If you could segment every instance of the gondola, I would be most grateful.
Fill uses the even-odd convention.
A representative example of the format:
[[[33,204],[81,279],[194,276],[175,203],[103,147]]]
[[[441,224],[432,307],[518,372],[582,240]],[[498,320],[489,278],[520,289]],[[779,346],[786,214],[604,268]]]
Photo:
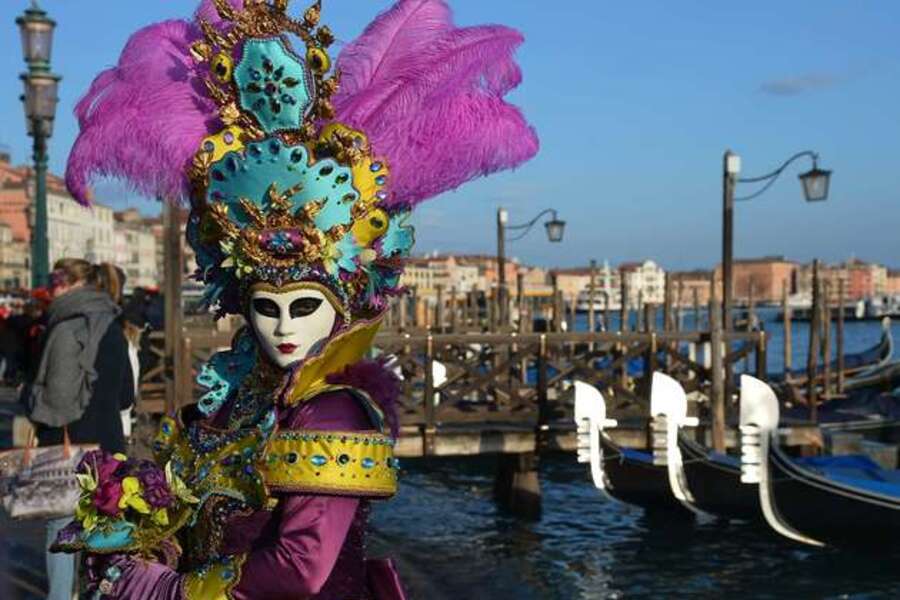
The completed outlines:
[[[697,425],[697,419],[687,416],[687,399],[683,388],[675,379],[658,372],[653,377],[651,396],[651,410],[654,434],[654,457],[658,464],[665,464],[669,472],[669,482],[672,494],[692,511],[729,519],[754,520],[761,518],[758,496],[750,486],[742,485],[740,479],[741,474],[740,459],[708,450],[689,438],[684,428]]]
[[[892,360],[894,347],[891,329],[891,318],[883,318],[882,323],[882,333],[878,343],[868,349],[855,353],[845,354],[842,362],[845,376],[850,377],[863,374],[871,370],[887,366]],[[801,382],[807,378],[809,372],[804,368],[792,370],[786,373],[774,374],[769,378],[773,381],[784,381],[786,376],[794,383]],[[832,359],[829,364],[829,370],[833,375],[838,369],[838,359]],[[822,376],[825,371],[825,365],[819,365],[817,369],[817,375]]]
[[[592,476],[595,486],[611,498],[640,507],[649,512],[672,512],[690,514],[688,510],[670,491],[666,466],[655,464],[652,453],[618,446],[606,433],[604,429],[618,425],[615,420],[607,419],[605,401],[601,393],[591,385],[576,380],[575,384],[575,420],[578,427],[578,461],[584,463],[590,463]]]
[[[788,456],[778,445],[777,432],[779,416],[779,405],[774,391],[762,381],[744,374],[741,379],[742,481],[757,485],[762,512],[770,526],[785,537],[811,545],[854,545],[900,547],[900,471],[883,469],[866,457],[827,457],[798,461]]]

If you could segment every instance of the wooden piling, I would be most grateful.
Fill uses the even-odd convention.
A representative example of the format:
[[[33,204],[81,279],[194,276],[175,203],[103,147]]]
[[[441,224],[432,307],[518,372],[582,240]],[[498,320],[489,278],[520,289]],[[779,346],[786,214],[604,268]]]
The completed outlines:
[[[664,277],[663,317],[662,330],[669,331],[673,328],[670,325],[670,320],[672,316],[671,312],[672,308],[671,304],[673,300],[671,286],[670,276],[667,272]]]
[[[699,299],[699,291],[695,286],[692,291],[693,308],[694,320],[694,331],[701,331],[701,311]]]
[[[164,363],[166,375],[166,413],[171,414],[181,406],[187,395],[186,390],[192,389],[192,382],[183,381],[182,357],[183,345],[179,342],[183,337],[183,315],[181,294],[183,271],[183,256],[180,227],[179,208],[172,203],[164,201],[163,208],[164,257],[164,298],[165,354]]]
[[[596,260],[591,258],[590,263],[589,285],[588,326],[588,330],[593,333],[596,329],[596,322],[595,309],[594,305],[596,292]],[[594,343],[588,344],[591,352],[594,348]]]
[[[725,371],[723,367],[723,346],[722,313],[717,301],[712,299],[709,305],[711,364],[711,396],[710,400],[712,411],[712,439],[714,451],[725,453],[726,399]]]
[[[517,273],[516,288],[517,294],[516,299],[518,316],[517,331],[523,333],[527,330],[525,329],[526,315],[526,307],[524,285],[524,273],[519,272]]]
[[[792,317],[789,297],[788,282],[783,280],[782,289],[783,330],[784,328],[783,339],[784,364],[785,380],[789,382],[790,374],[792,367],[792,358],[793,354],[792,345]]]
[[[844,356],[844,314],[845,292],[844,280],[840,278],[838,288],[838,309],[836,329],[837,345],[836,352],[837,366],[837,394],[844,394],[845,377],[844,372],[845,365]]]
[[[823,283],[822,320],[822,341],[823,379],[823,396],[826,400],[831,397],[832,393],[831,382],[832,377],[830,360],[831,354],[831,323],[832,313],[830,303],[830,281],[826,279]]]
[[[625,332],[629,330],[629,315],[628,288],[626,275],[625,271],[620,269],[620,321],[619,332]]]
[[[457,290],[455,286],[451,288],[449,311],[450,309],[450,328],[454,333],[458,333],[458,321]]]
[[[640,331],[645,330],[645,325],[642,321],[644,314],[644,306],[643,289],[638,290],[637,302],[636,311],[636,325],[635,330]]]
[[[603,331],[607,332],[612,330],[611,321],[611,309],[610,305],[611,303],[610,292],[608,288],[603,291],[604,303]]]
[[[807,399],[811,421],[817,422],[817,401],[816,396],[817,362],[819,351],[819,325],[820,313],[819,304],[821,300],[819,277],[819,262],[817,258],[813,262],[812,289],[813,295],[809,328],[807,367]]]

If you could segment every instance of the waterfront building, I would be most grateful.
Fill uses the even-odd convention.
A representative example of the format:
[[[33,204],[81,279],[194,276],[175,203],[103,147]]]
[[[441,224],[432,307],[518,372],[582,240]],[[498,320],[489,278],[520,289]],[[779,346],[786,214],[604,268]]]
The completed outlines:
[[[587,310],[590,285],[590,267],[578,267],[574,268],[557,269],[551,272],[556,278],[558,288],[562,293],[567,302],[575,300],[579,306],[579,310]],[[621,304],[620,271],[611,267],[606,260],[595,268],[595,296],[594,300],[595,308],[599,310],[604,309],[606,300],[608,297],[610,309],[618,310]]]
[[[893,296],[900,295],[900,270],[888,270],[886,275],[885,294]]]
[[[888,271],[885,266],[875,263],[870,263],[854,258],[843,263],[834,265],[820,264],[819,271],[820,280],[828,291],[829,302],[835,303],[839,302],[840,286],[843,281],[845,302],[863,300],[886,294],[888,289]],[[797,291],[802,295],[812,297],[812,275],[813,269],[811,263],[799,267]]]
[[[733,278],[732,297],[737,304],[747,304],[752,296],[756,303],[768,303],[772,304],[781,302],[785,286],[789,294],[795,292],[797,287],[798,265],[793,261],[788,260],[781,256],[768,256],[759,258],[737,259],[733,262]],[[721,288],[722,276],[721,265],[717,265],[715,273],[717,288]]]
[[[645,260],[641,262],[627,262],[620,265],[619,269],[627,287],[627,305],[632,308],[637,307],[641,304],[662,304],[665,300],[665,272],[658,264],[651,260]]]
[[[692,270],[694,271],[674,272],[670,273],[670,280],[675,297],[673,301],[676,305],[683,307],[692,307],[695,300],[702,307],[707,307],[712,297],[712,272],[705,270]]]
[[[143,217],[143,227],[152,234],[155,240],[156,268],[158,283],[162,284],[164,280],[165,236],[162,217]],[[197,269],[196,256],[193,250],[186,240],[185,232],[189,214],[188,210],[178,208],[177,213],[179,224],[179,241],[183,258],[182,265],[182,279],[185,280],[193,276]]]
[[[28,288],[30,284],[30,255],[27,244],[23,241],[15,240],[10,226],[5,223],[0,222],[0,289],[6,290],[23,289]]]
[[[51,266],[59,258],[72,257],[83,258],[92,262],[113,262],[115,258],[114,222],[112,208],[101,204],[95,204],[89,208],[81,206],[71,200],[62,178],[48,173],[47,182],[47,192],[49,256]],[[11,166],[9,154],[0,154],[0,221],[8,226],[14,241],[22,243],[26,248],[30,248],[32,222],[33,180],[30,168]]]
[[[423,297],[436,296],[438,287],[442,288],[447,295],[454,289],[459,294],[464,294],[477,289],[483,289],[482,277],[477,266],[468,264],[461,264],[455,256],[435,254],[423,257],[412,257],[405,260],[405,270],[401,278],[401,285],[408,287],[415,287],[419,296]]]
[[[115,223],[115,244],[116,264],[124,270],[127,276],[126,285],[129,290],[138,287],[150,287],[158,285],[160,277],[157,260],[157,240],[153,233],[144,223],[144,219],[138,211],[134,208],[114,213]]]

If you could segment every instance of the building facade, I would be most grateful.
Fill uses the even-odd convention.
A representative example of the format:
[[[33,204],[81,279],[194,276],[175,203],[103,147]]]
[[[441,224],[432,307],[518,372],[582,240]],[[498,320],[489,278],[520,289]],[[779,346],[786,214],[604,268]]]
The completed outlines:
[[[756,303],[766,303],[773,304],[781,302],[785,289],[789,295],[798,291],[798,266],[795,262],[788,260],[781,256],[766,257],[734,260],[732,268],[732,299],[737,304],[748,304],[751,298]],[[715,270],[716,284],[717,288],[721,289],[722,275],[721,264]]]
[[[483,289],[483,281],[477,266],[469,264],[461,264],[456,257],[448,255],[432,255],[423,257],[411,257],[405,261],[405,270],[401,278],[401,285],[416,289],[416,293],[421,297],[436,296],[438,288],[442,289],[445,294],[450,294],[454,289],[458,295],[479,289]]]
[[[869,263],[856,259],[852,259],[842,263],[833,265],[819,264],[819,277],[823,287],[823,291],[827,291],[829,302],[838,303],[843,285],[844,302],[853,302],[887,294],[890,287],[890,280],[888,270],[885,266],[875,263]],[[806,297],[812,298],[813,266],[809,264],[799,267],[797,281],[797,292]]]
[[[691,307],[695,303],[701,307],[707,307],[713,296],[712,279],[714,274],[710,271],[696,270],[695,271],[679,272],[670,273],[670,278],[673,291],[675,295],[674,304],[683,307]]]
[[[623,263],[619,269],[622,277],[624,277],[627,289],[627,305],[633,309],[641,304],[662,304],[665,300],[665,271],[651,259],[638,263]]]
[[[5,291],[30,288],[30,255],[27,244],[22,241],[13,239],[12,229],[5,223],[0,222],[0,289]]]
[[[130,290],[136,287],[152,287],[158,285],[160,278],[157,261],[157,240],[153,233],[144,223],[144,219],[136,209],[130,209],[115,213],[115,244],[116,264],[124,270],[127,276],[126,288]]]

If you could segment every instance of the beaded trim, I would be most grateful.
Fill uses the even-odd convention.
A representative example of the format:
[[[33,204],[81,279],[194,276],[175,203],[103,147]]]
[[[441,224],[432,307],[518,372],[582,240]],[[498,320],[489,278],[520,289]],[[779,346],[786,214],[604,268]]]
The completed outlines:
[[[388,497],[396,494],[398,461],[393,455],[394,439],[379,433],[370,433],[299,430],[278,432],[268,442],[258,470],[269,489],[275,491],[322,493],[371,497]]]

